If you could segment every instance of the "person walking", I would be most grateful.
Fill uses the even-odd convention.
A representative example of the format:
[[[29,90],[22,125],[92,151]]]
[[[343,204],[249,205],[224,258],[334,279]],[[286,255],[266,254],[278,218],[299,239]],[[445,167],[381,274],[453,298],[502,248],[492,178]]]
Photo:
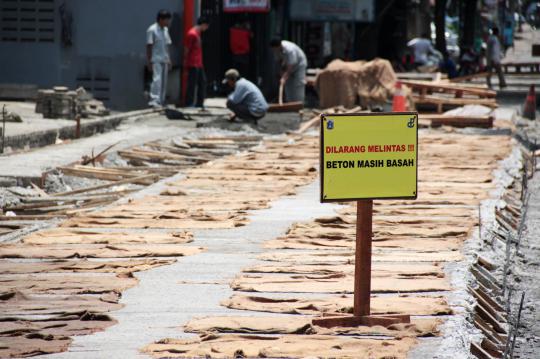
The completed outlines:
[[[258,87],[247,79],[240,77],[240,73],[235,69],[230,69],[226,71],[224,81],[222,82],[234,90],[228,96],[226,105],[235,115],[230,119],[233,120],[237,117],[244,120],[257,122],[260,118],[264,117],[269,107],[262,93]]]
[[[202,43],[201,34],[209,28],[209,22],[207,18],[202,15],[198,20],[196,25],[189,30],[186,36],[186,42],[184,60],[184,65],[188,70],[188,75],[186,95],[186,106],[191,107],[204,107],[204,101],[206,94],[206,77],[203,64]]]
[[[159,107],[165,105],[168,72],[171,63],[169,51],[169,46],[172,44],[168,29],[171,15],[167,10],[160,10],[157,15],[156,22],[148,28],[146,34],[147,52],[147,65],[148,69],[152,74],[152,83],[150,89],[150,99],[149,106],[154,107]]]
[[[494,70],[496,71],[499,79],[499,86],[502,90],[502,88],[506,87],[506,83],[501,64],[501,62],[503,55],[502,51],[501,44],[498,37],[499,35],[499,30],[497,27],[493,27],[490,35],[487,41],[487,50],[486,54],[487,62],[487,69],[488,75],[486,78],[488,87],[492,89],[491,76]]]
[[[280,86],[284,86],[285,95],[285,99],[287,102],[304,101],[305,97],[305,92],[307,61],[306,55],[300,47],[294,43],[286,40],[282,40],[278,38],[271,39],[270,45],[276,55],[280,60],[285,69],[280,79]]]

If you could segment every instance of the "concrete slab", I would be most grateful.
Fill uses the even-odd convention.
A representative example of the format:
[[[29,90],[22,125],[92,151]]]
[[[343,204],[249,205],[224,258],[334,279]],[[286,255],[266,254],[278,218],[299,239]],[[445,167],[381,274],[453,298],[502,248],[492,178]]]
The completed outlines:
[[[106,331],[92,335],[76,337],[68,352],[49,356],[50,359],[117,358],[147,358],[138,352],[142,347],[157,340],[169,337],[178,338],[192,335],[182,332],[181,325],[196,316],[219,315],[258,315],[253,312],[236,311],[220,306],[219,302],[234,294],[228,284],[241,269],[255,262],[256,255],[262,251],[261,242],[283,235],[292,223],[332,214],[336,205],[322,204],[318,202],[318,183],[314,183],[301,189],[297,196],[280,199],[274,202],[271,208],[253,212],[250,217],[251,221],[247,226],[228,230],[209,230],[196,232],[194,245],[207,247],[208,251],[202,254],[178,259],[178,263],[135,274],[140,281],[138,286],[124,292],[121,302],[125,305],[124,309],[110,314],[120,322]]]

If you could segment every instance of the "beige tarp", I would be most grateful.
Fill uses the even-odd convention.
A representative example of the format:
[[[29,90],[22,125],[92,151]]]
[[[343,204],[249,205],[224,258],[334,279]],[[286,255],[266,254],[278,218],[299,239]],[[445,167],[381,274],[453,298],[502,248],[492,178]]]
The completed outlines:
[[[410,324],[404,324],[394,325],[387,328],[381,326],[367,327],[363,326],[359,327],[325,328],[315,326],[311,324],[311,318],[304,316],[266,316],[262,317],[256,316],[225,316],[221,317],[210,317],[196,318],[191,320],[184,326],[184,330],[188,332],[203,333],[208,332],[231,333],[260,334],[307,334],[311,335],[315,334],[330,335],[375,335],[394,337],[416,337],[433,336],[438,333],[437,327],[442,321],[439,319],[413,319]]]
[[[364,105],[373,104],[380,104],[386,102],[392,96],[397,78],[392,66],[388,60],[381,59],[377,59],[367,62],[363,61],[347,62],[337,59],[329,63],[318,75],[316,81],[316,85],[319,96],[320,107],[325,108],[342,105],[347,108],[351,108],[356,106],[358,96],[360,99],[360,104]]]
[[[285,335],[276,337],[272,336],[238,335],[229,334],[223,335],[215,335],[211,334],[200,339],[186,340],[165,339],[154,344],[149,345],[142,350],[158,358],[234,358],[238,356],[256,358],[300,358],[309,357],[365,359],[382,358],[405,359],[408,351],[417,341],[413,338],[405,338],[398,340],[380,340],[351,337],[343,337],[324,335]]]
[[[250,296],[235,294],[230,298],[222,302],[222,305],[232,309],[291,314],[318,315],[322,313],[352,313],[353,299],[350,295],[331,296],[314,298],[286,297],[279,298],[258,296]],[[452,312],[446,300],[440,297],[422,296],[372,296],[371,301],[371,312],[374,314],[399,314],[422,315],[444,315],[451,314]]]

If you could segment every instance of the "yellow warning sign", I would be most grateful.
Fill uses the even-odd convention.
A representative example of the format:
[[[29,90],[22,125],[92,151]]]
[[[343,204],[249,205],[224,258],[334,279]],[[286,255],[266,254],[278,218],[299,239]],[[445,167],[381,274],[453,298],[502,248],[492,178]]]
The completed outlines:
[[[321,115],[321,202],[367,199],[393,199],[398,198],[415,199],[417,195],[417,174],[418,116],[416,112],[408,113],[377,113]]]

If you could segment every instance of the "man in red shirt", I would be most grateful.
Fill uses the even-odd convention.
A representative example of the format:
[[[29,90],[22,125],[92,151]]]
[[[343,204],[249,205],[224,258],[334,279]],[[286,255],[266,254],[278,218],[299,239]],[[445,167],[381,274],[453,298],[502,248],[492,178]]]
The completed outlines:
[[[184,65],[188,70],[188,77],[186,95],[186,105],[189,107],[203,107],[206,90],[206,77],[204,71],[202,51],[202,45],[201,34],[209,28],[209,22],[206,17],[202,16],[197,20],[197,25],[190,29],[186,35],[184,57]]]
[[[249,65],[250,61],[250,45],[252,35],[250,23],[247,21],[243,23],[238,23],[229,29],[230,49],[232,56],[233,67],[239,70],[240,73],[247,77],[247,75],[250,71]]]

